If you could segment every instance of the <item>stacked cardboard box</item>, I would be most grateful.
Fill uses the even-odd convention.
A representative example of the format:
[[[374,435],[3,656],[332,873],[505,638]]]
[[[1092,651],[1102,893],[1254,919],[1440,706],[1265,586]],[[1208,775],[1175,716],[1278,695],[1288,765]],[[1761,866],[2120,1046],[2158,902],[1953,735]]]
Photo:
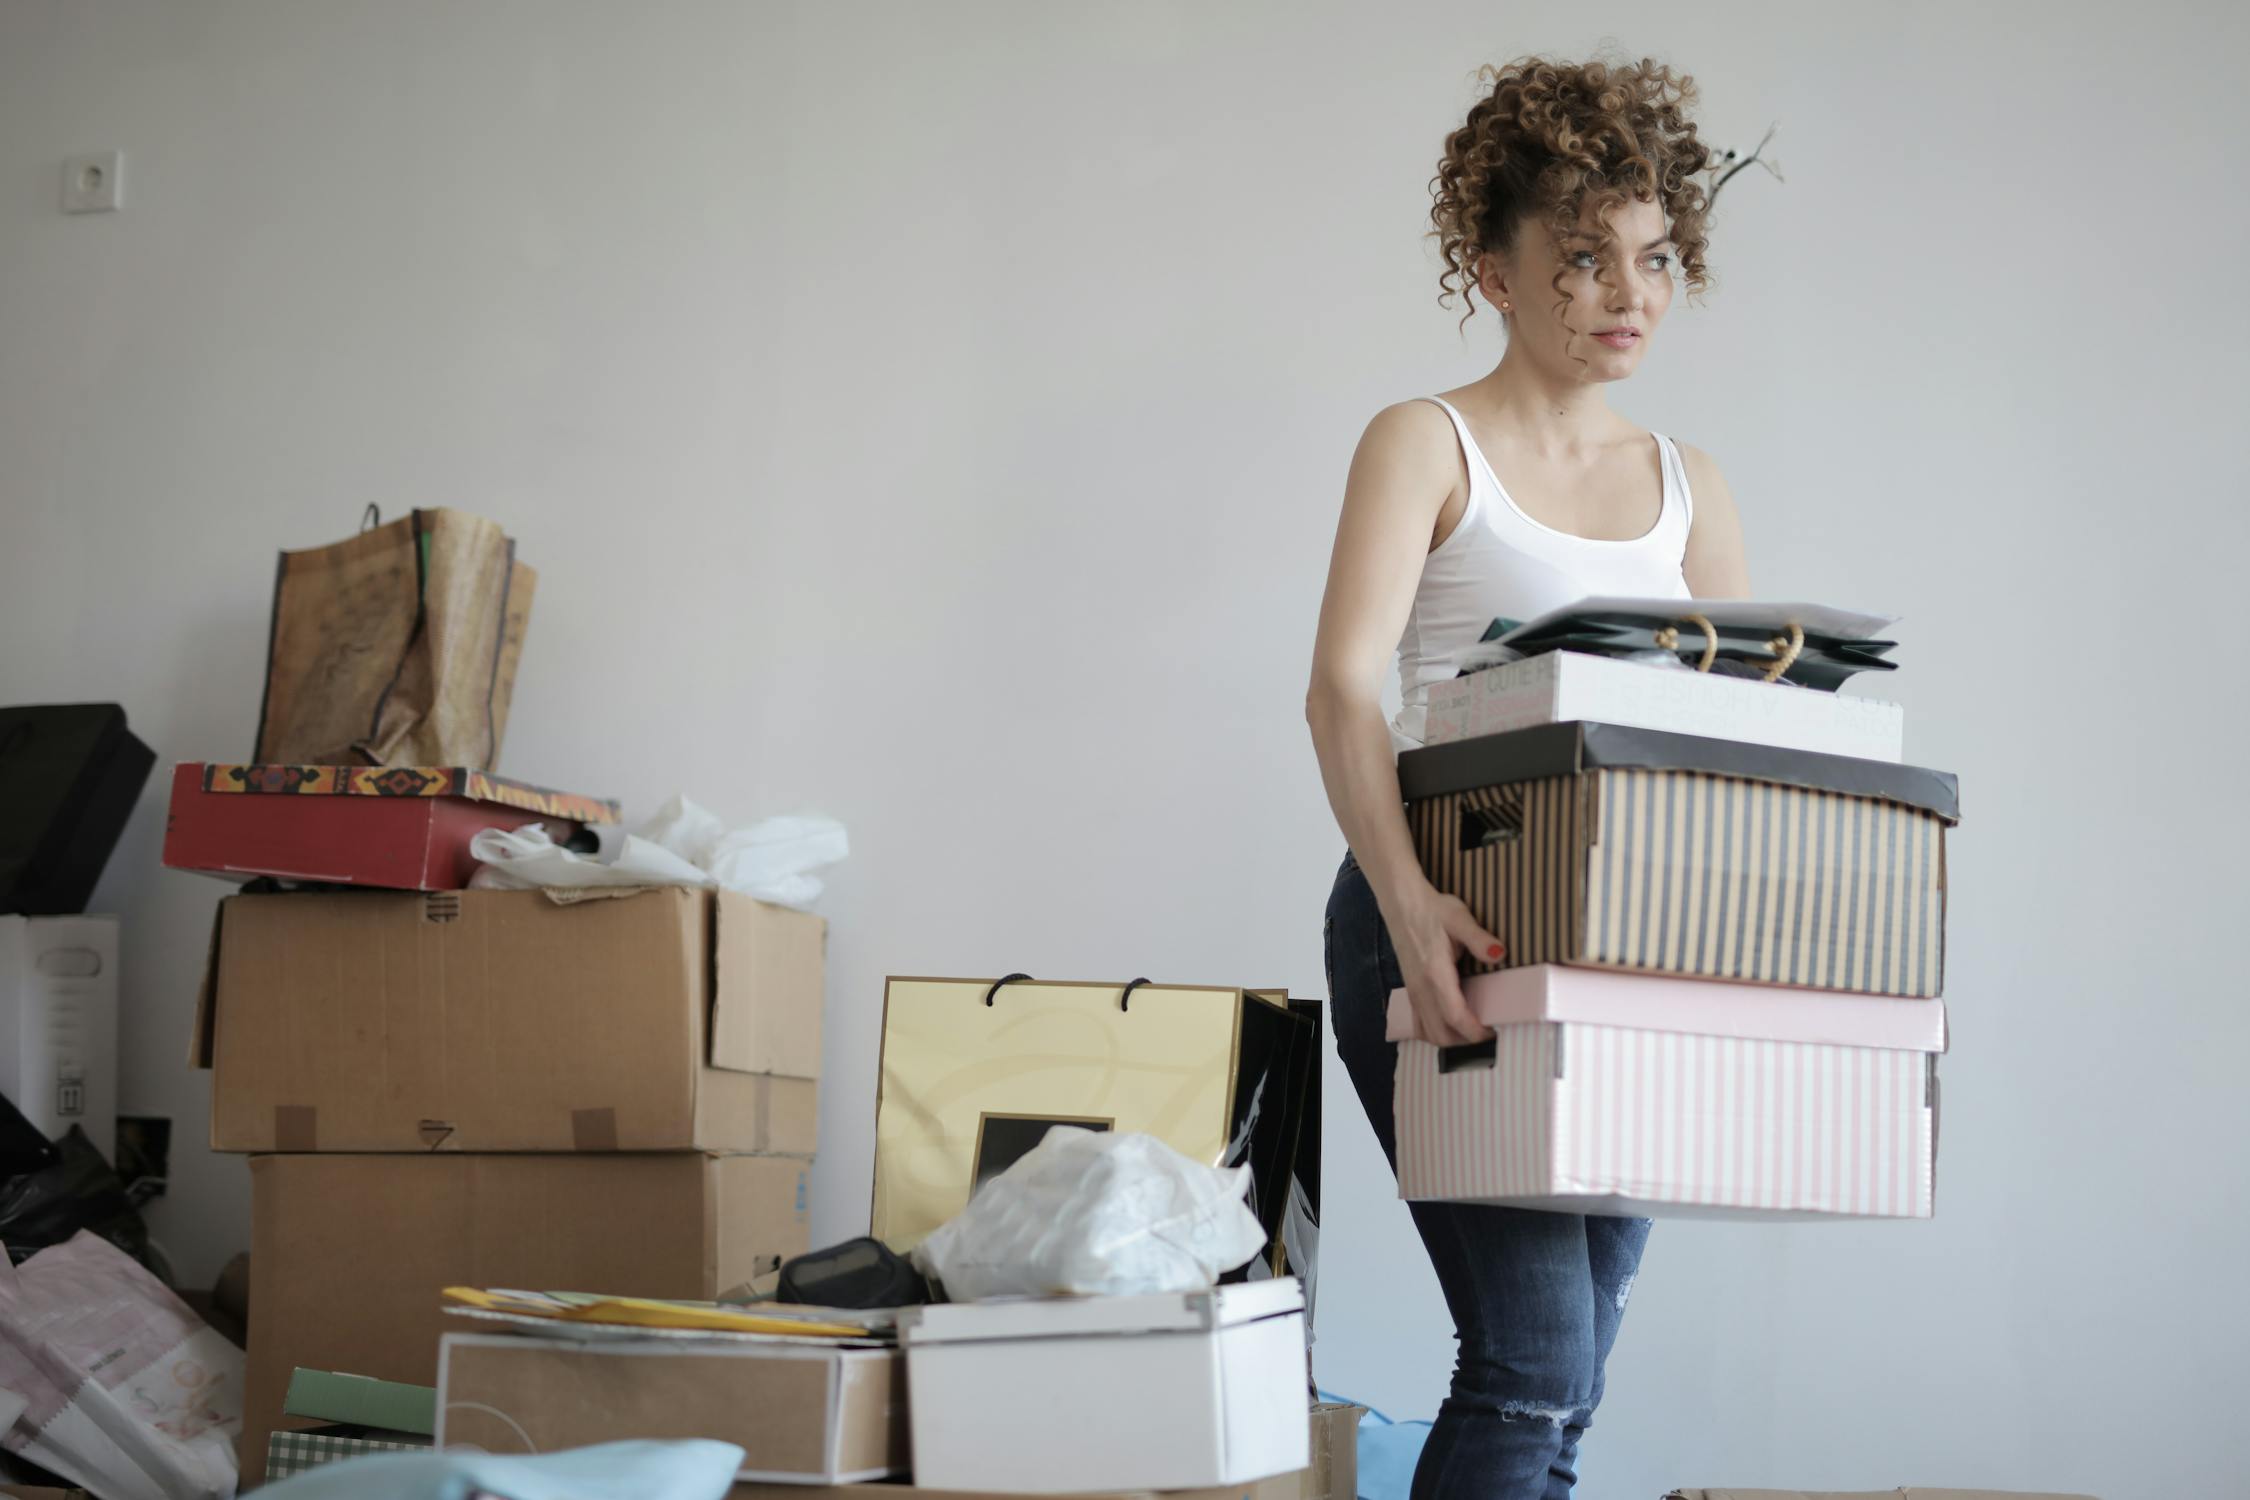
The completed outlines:
[[[1536,724],[1406,752],[1398,764],[1410,825],[1424,870],[1509,946],[1499,964],[1474,963],[1463,996],[1495,1037],[1474,1047],[1439,1047],[1422,1038],[1403,990],[1391,997],[1390,1035],[1401,1043],[1397,1099],[1401,1196],[1598,1213],[1925,1217],[1934,1211],[1938,1054],[1944,1050],[1945,832],[1959,817],[1953,777],[1899,763],[1896,713],[1829,693],[1556,655],[1509,667],[1509,692],[1462,689],[1454,697],[1538,715],[1519,690],[1559,709],[1572,691],[1606,693],[1616,713],[1647,723],[1741,723],[1737,738],[1581,720]],[[1809,743],[1854,746],[1851,756],[1794,748]]]
[[[212,1147],[252,1155],[253,1229],[250,1352],[242,1458],[245,1483],[257,1482],[291,1371],[299,1366],[427,1385],[436,1381],[444,1286],[518,1286],[707,1300],[767,1276],[807,1246],[806,1173],[816,1142],[824,922],[725,892],[655,887],[566,904],[540,892],[303,892],[235,895],[219,907],[193,1058],[213,1071]]]

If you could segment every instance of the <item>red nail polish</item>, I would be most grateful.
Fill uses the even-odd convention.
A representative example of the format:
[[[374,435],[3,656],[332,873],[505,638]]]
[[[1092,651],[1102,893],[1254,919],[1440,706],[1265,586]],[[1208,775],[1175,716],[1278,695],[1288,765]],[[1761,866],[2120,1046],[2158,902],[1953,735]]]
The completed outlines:
[[[1504,951],[1501,945],[1495,944],[1488,949],[1488,957],[1492,959],[1497,959],[1502,957]]]

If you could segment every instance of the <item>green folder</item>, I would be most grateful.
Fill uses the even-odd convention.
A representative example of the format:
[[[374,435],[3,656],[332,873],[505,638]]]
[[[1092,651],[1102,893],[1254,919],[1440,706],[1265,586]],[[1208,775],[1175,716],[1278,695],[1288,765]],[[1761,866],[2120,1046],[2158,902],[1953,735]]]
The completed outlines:
[[[351,1374],[296,1368],[293,1373],[283,1405],[286,1415],[418,1435],[435,1435],[436,1392],[433,1387],[392,1382]]]

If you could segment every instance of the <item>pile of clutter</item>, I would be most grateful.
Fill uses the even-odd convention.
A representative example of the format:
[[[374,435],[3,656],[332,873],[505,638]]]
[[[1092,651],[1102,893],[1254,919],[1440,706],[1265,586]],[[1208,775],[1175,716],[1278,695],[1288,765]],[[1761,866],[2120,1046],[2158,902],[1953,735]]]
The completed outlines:
[[[1357,1408],[1317,1401],[1309,1380],[1310,1304],[1317,1241],[1319,1006],[1276,989],[900,978],[887,986],[869,1238],[813,1251],[808,1238],[827,936],[813,871],[845,855],[843,829],[816,817],[730,828],[682,798],[627,832],[616,803],[511,780],[495,770],[536,579],[492,523],[436,510],[282,561],[257,749],[246,763],[181,763],[173,774],[165,864],[245,884],[218,904],[189,1054],[212,1074],[210,1145],[251,1158],[248,1348],[187,1381],[209,1333],[184,1306],[165,1328],[171,1353],[117,1363],[115,1389],[160,1377],[192,1389],[192,1454],[115,1481],[97,1465],[56,1466],[97,1496],[218,1496],[271,1483],[277,1496],[448,1491],[698,1496],[876,1483],[1022,1494],[1254,1488],[1261,1500],[1346,1500]],[[118,1275],[98,1245],[92,1266],[51,1261],[47,1279],[87,1287]]]
[[[1493,1037],[1476,1045],[1440,1046],[1423,1035],[1403,989],[1391,996],[1390,1035],[1401,1044],[1396,1105],[1401,1196],[1609,1214],[1747,1217],[1927,1217],[1934,1211],[1938,1057],[1948,1045],[1944,1004],[1945,834],[1959,819],[1955,777],[1904,763],[1900,706],[1835,690],[1855,672],[1889,670],[1883,620],[1809,605],[1595,599],[1526,625],[1498,621],[1464,674],[1431,690],[1425,745],[1398,760],[1409,822],[1424,871],[1508,944],[1501,961],[1467,965],[1463,998]]]
[[[65,1479],[92,1486],[96,1495],[224,1495],[234,1488],[233,1423],[239,1413],[243,1290],[234,1268],[212,1293],[181,1292],[140,1211],[165,1185],[165,1122],[118,1117],[119,920],[85,910],[155,761],[114,703],[0,707],[0,1240],[8,1252],[0,1262],[0,1492],[27,1497],[66,1496]]]

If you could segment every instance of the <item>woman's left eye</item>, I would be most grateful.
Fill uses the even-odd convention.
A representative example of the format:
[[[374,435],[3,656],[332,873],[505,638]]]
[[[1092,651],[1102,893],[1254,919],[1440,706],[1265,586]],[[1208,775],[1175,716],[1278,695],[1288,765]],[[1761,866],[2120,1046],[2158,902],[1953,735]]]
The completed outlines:
[[[1674,257],[1668,254],[1660,253],[1650,257],[1650,261],[1660,270],[1670,271]]]

